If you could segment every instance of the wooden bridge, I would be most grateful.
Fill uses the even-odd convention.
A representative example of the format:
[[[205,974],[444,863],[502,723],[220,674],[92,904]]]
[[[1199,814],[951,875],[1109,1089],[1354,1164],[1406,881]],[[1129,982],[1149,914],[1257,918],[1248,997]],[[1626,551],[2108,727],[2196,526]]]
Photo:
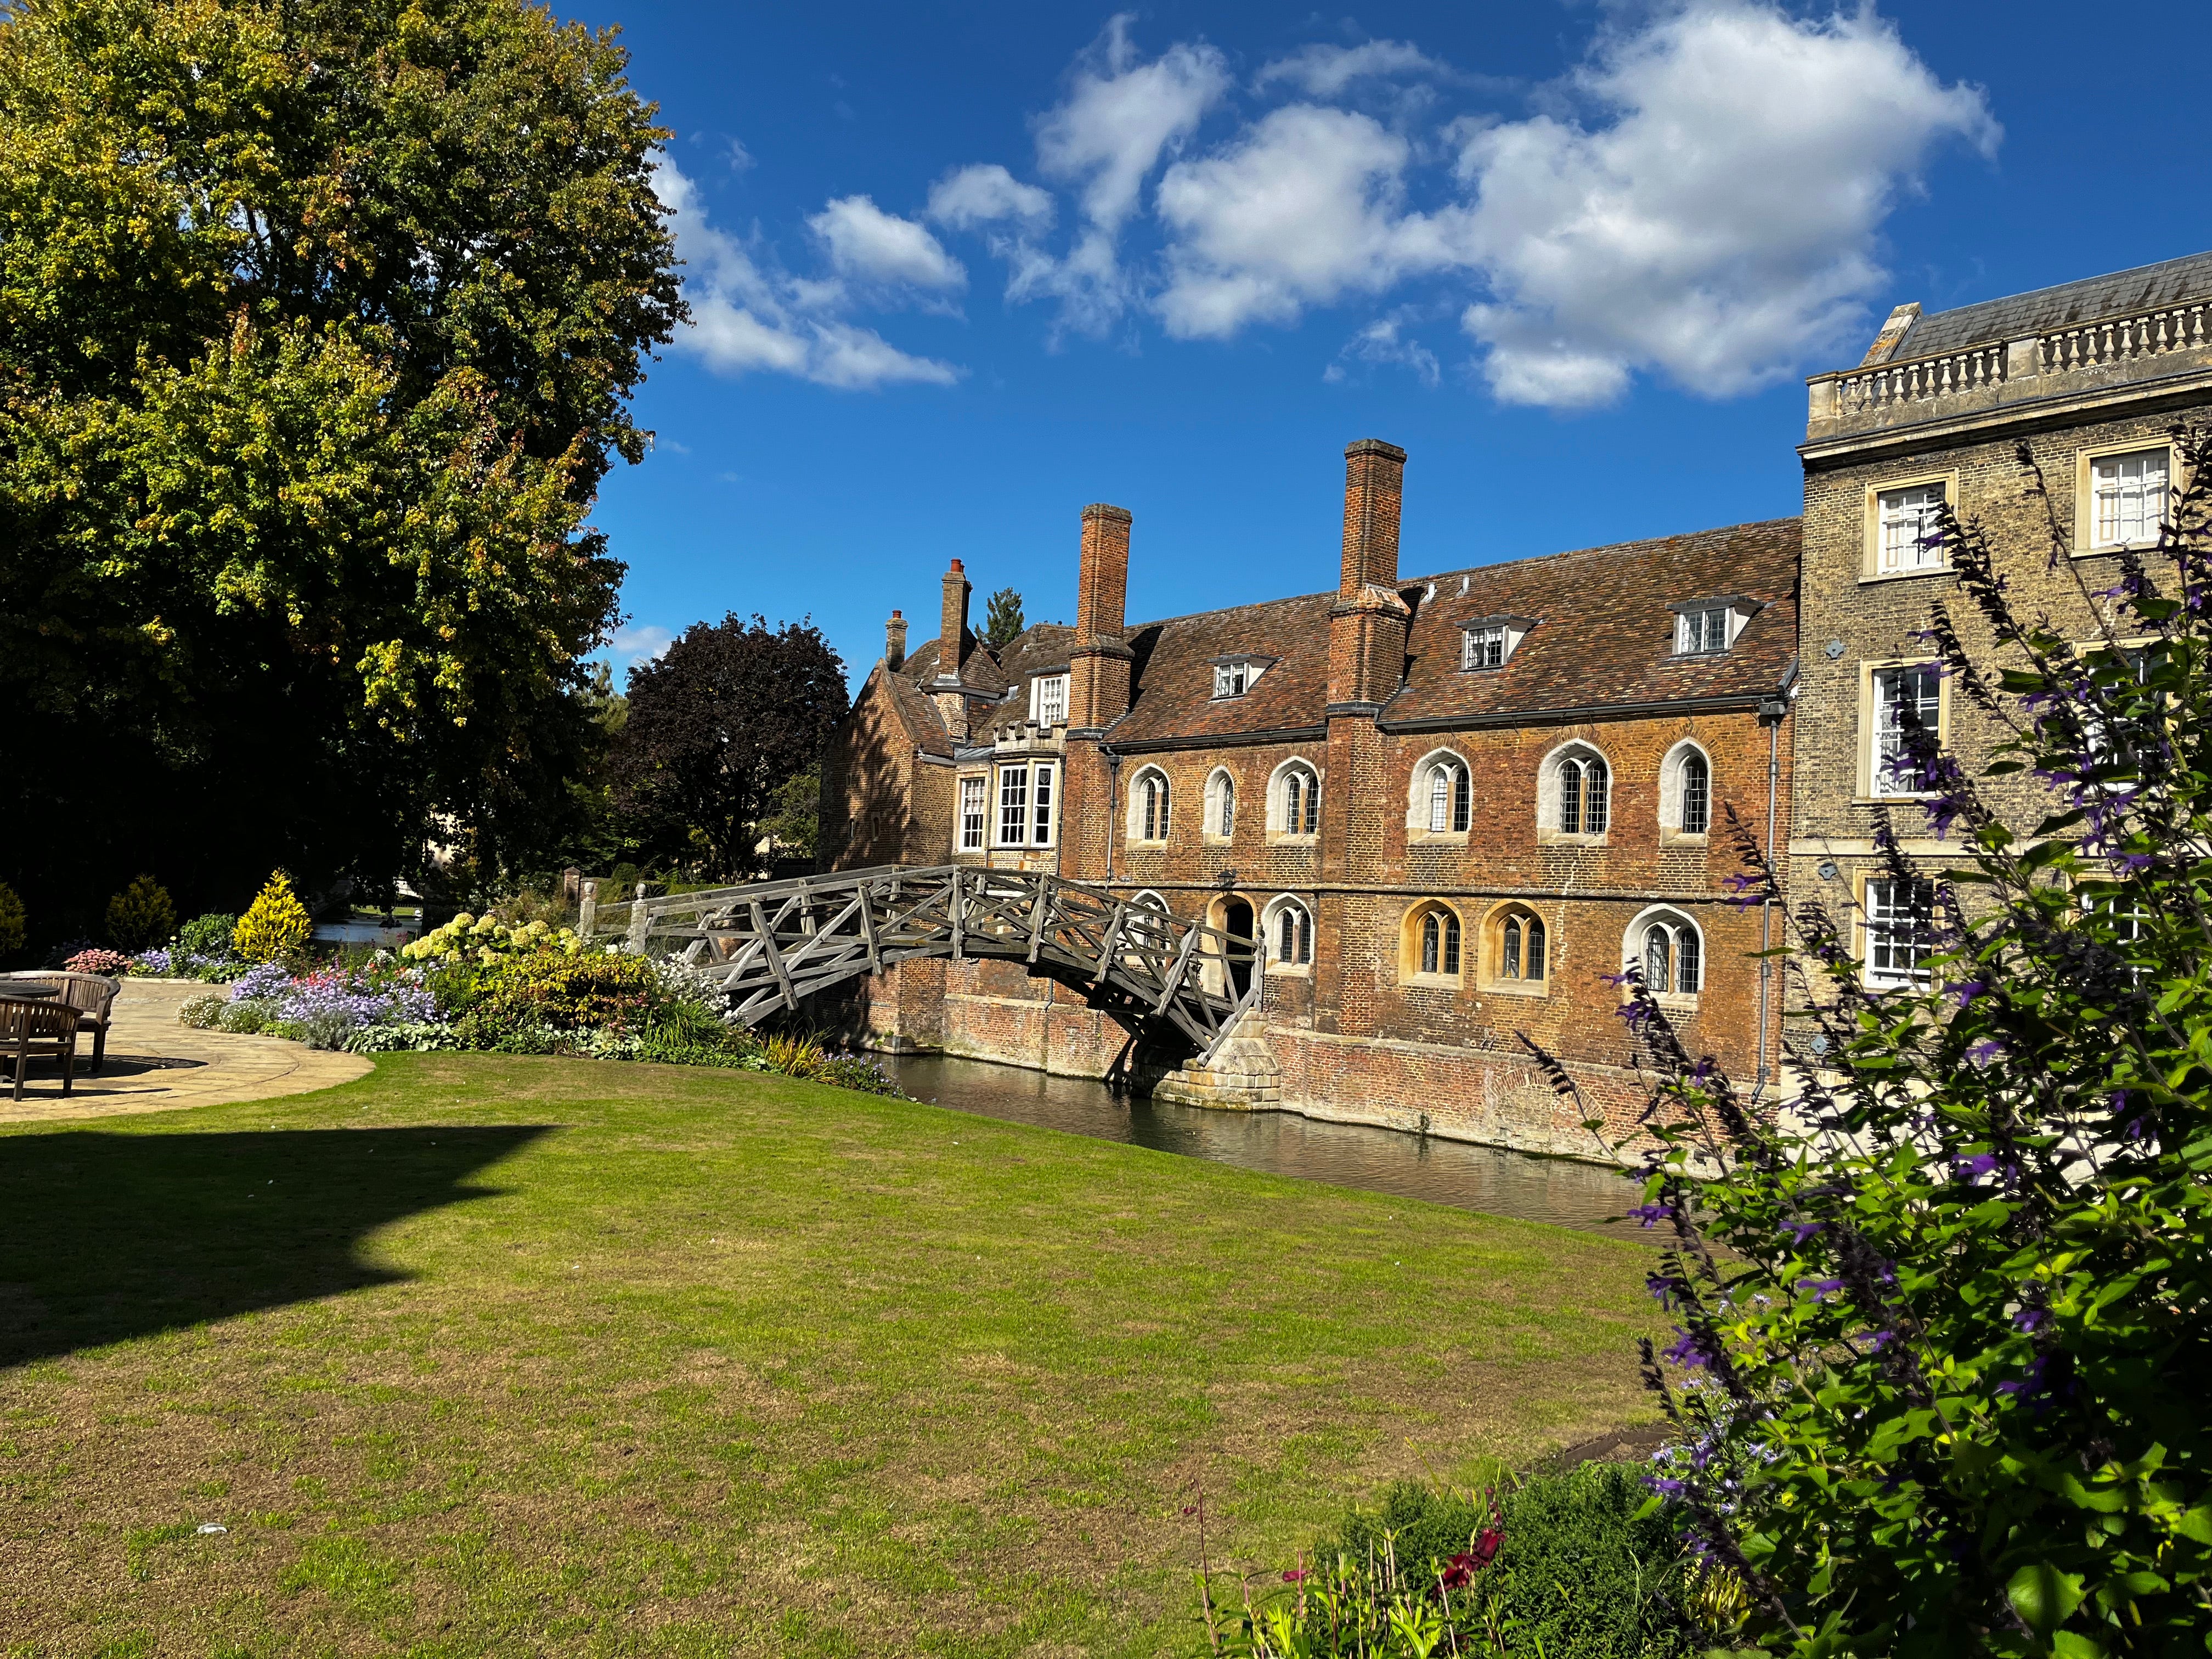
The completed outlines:
[[[619,932],[630,951],[676,956],[719,978],[738,1017],[749,1025],[829,987],[915,958],[1015,960],[1083,994],[1088,1003],[1141,1029],[1179,1032],[1204,1062],[1257,992],[1256,943],[1045,872],[890,866],[590,907],[580,927],[587,938]]]

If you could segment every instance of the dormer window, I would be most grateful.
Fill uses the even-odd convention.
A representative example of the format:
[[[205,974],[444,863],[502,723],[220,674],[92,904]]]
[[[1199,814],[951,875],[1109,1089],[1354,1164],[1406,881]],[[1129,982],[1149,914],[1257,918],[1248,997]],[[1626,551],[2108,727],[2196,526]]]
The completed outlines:
[[[1067,718],[1069,676],[1065,673],[1036,677],[1031,683],[1031,720],[1042,728],[1066,725]]]
[[[1462,669],[1470,671],[1498,669],[1504,665],[1528,630],[1534,625],[1532,619],[1510,616],[1492,616],[1462,624]]]
[[[1243,696],[1276,659],[1273,658],[1223,657],[1213,660],[1214,689],[1212,695],[1217,699]]]
[[[1756,602],[1738,597],[1729,596],[1686,602],[1674,606],[1676,615],[1674,652],[1677,655],[1717,654],[1729,650],[1744,623],[1759,608]]]

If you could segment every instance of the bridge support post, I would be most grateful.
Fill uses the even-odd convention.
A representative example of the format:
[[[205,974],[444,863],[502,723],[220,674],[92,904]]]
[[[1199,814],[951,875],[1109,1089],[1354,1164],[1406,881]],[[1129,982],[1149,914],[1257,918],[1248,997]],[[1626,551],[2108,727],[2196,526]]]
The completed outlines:
[[[1151,1091],[1154,1099],[1228,1110],[1270,1110],[1279,1109],[1282,1098],[1279,1064],[1266,1041],[1264,1017],[1256,1000],[1237,1016],[1224,1037],[1204,1060],[1194,1060],[1155,1080]]]

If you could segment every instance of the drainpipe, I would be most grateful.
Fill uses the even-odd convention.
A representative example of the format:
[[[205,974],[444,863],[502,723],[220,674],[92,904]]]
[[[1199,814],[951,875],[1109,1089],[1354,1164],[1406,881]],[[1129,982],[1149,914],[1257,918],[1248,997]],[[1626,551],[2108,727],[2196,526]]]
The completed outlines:
[[[1101,741],[1098,752],[1106,759],[1109,775],[1109,807],[1106,823],[1107,844],[1106,884],[1110,887],[1115,882],[1114,865],[1115,848],[1114,826],[1118,817],[1118,774],[1122,757]]]
[[[1793,661],[1776,694],[1762,700],[1759,711],[1770,731],[1770,754],[1767,772],[1767,821],[1765,852],[1770,864],[1779,869],[1775,843],[1778,821],[1779,730],[1796,694],[1796,673]],[[1771,1077],[1768,1056],[1770,995],[1775,963],[1765,953],[1771,947],[1773,902],[1771,894],[1761,902],[1760,935],[1761,957],[1759,980],[1757,1057],[1754,1098],[1765,1089]]]

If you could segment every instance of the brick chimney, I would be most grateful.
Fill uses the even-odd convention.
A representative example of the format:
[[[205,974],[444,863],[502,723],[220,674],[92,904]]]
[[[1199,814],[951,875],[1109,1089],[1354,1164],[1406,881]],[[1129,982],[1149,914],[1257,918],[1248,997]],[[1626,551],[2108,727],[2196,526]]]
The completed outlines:
[[[957,682],[965,678],[963,672],[968,651],[967,620],[970,586],[965,576],[962,560],[953,557],[943,579],[943,592],[937,680]]]
[[[1127,712],[1130,699],[1132,653],[1124,642],[1126,596],[1132,516],[1127,509],[1102,503],[1088,506],[1082,512],[1075,638],[1071,652],[1069,724],[1074,729],[1097,731]]]
[[[905,658],[908,625],[900,611],[895,608],[886,623],[885,663],[888,669],[895,672],[902,669]]]
[[[1397,580],[1403,469],[1407,456],[1405,450],[1378,439],[1362,439],[1347,446],[1342,552],[1340,593],[1349,595],[1370,584],[1395,588]]]
[[[1407,452],[1378,439],[1363,439],[1347,446],[1342,552],[1339,598],[1331,611],[1328,713],[1371,716],[1396,693],[1402,678],[1410,612],[1396,592],[1403,470]]]

